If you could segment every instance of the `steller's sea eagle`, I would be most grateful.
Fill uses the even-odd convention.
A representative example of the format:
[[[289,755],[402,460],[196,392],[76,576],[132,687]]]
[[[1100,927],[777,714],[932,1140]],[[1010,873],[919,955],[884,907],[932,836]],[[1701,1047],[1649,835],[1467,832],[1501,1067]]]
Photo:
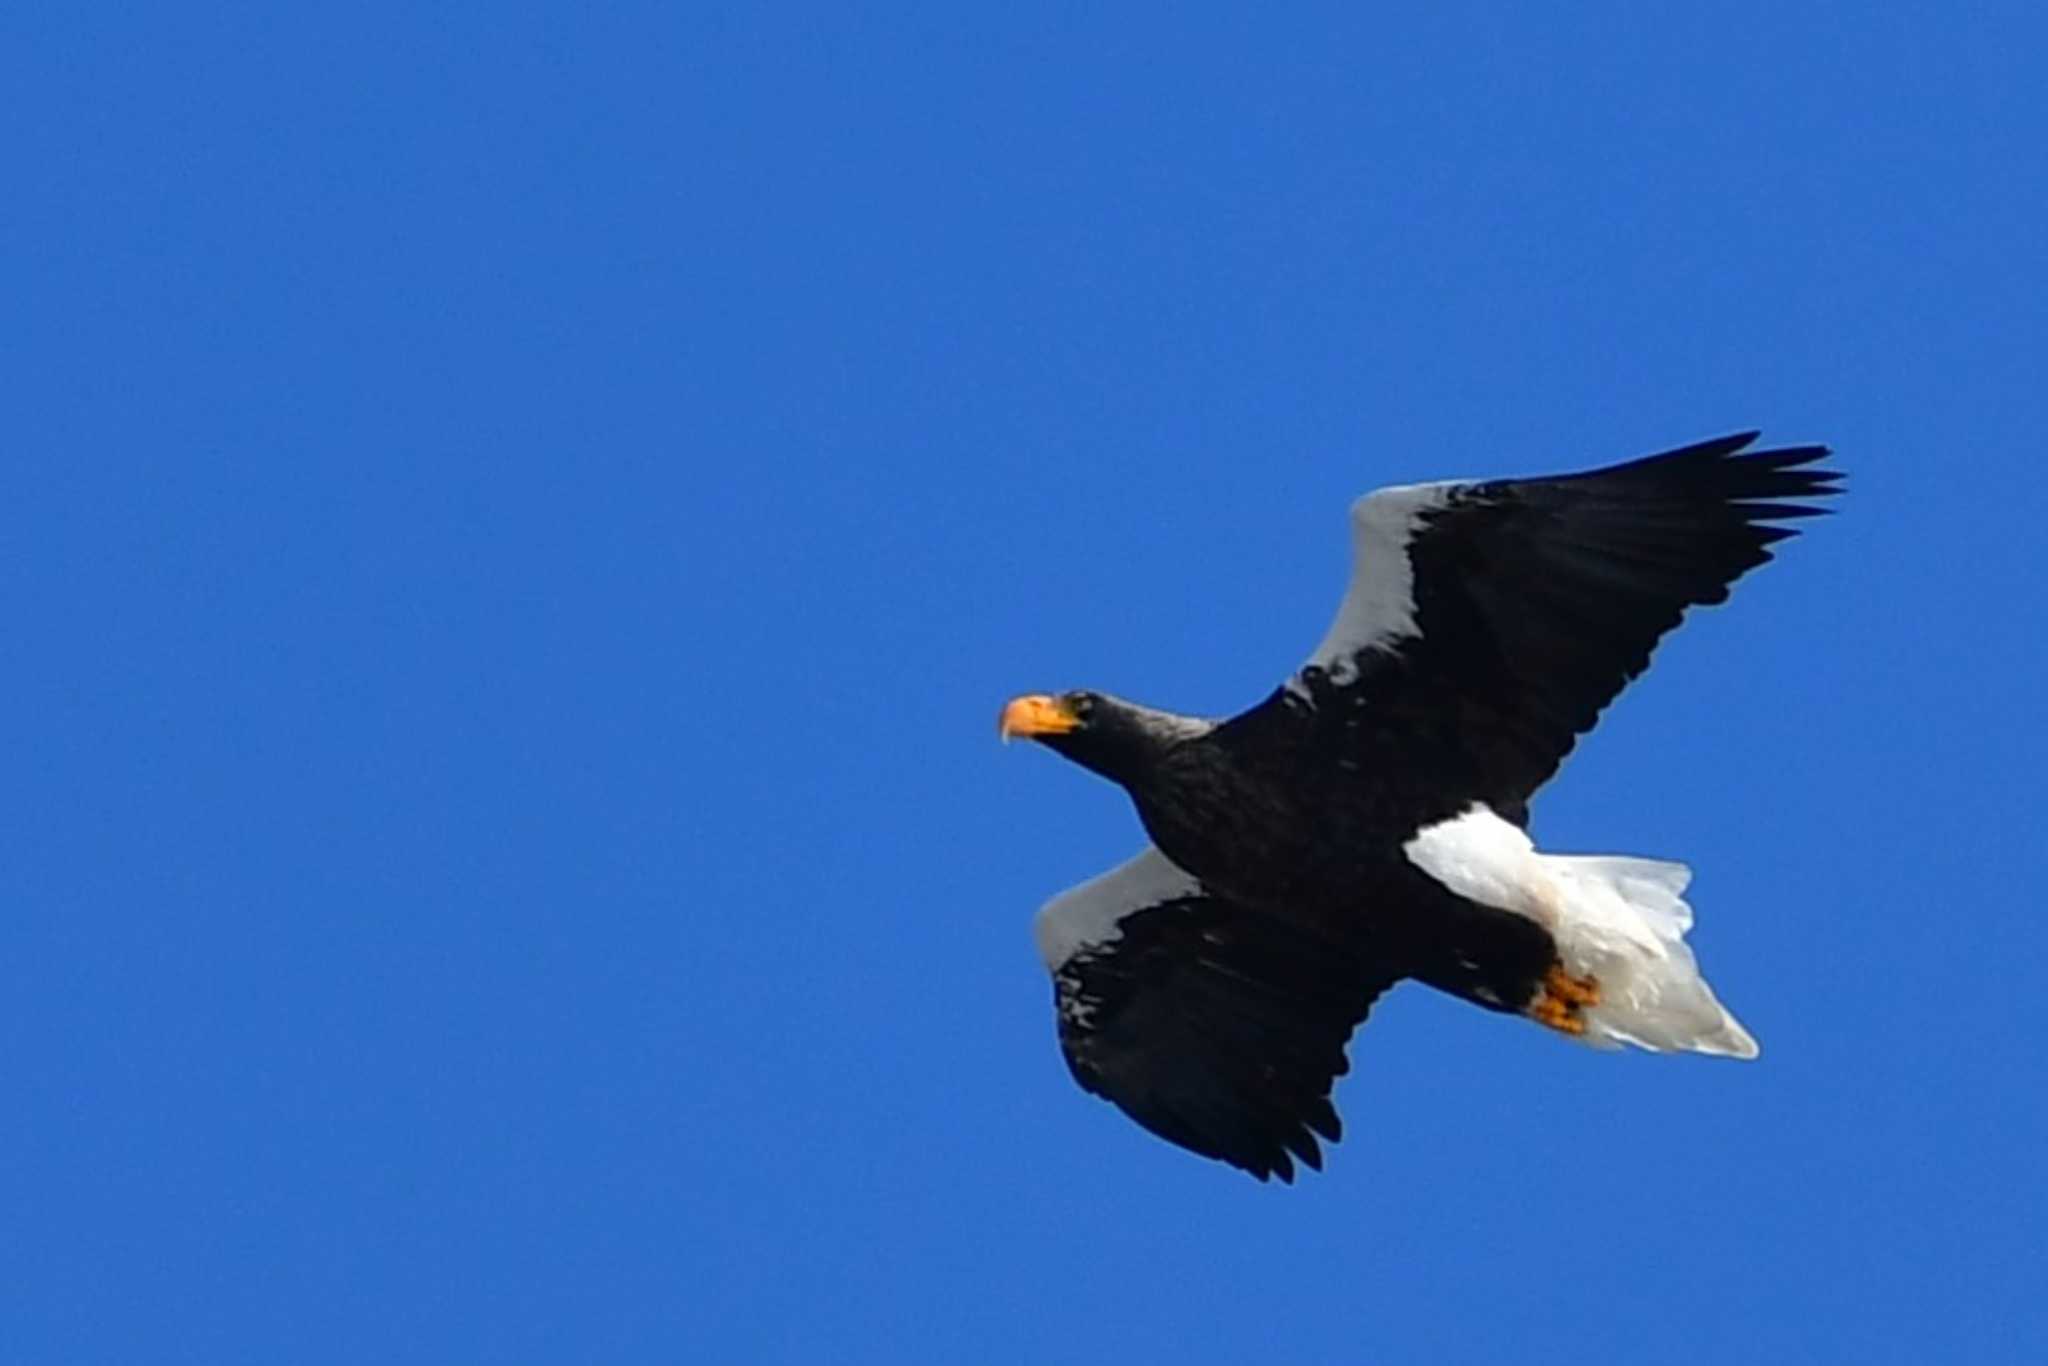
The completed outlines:
[[[1442,482],[1380,489],[1351,508],[1354,575],[1332,626],[1305,664],[1265,701],[1224,722],[1177,715],[1089,691],[1019,696],[1001,711],[1001,735],[1029,737],[1126,788],[1152,844],[1131,860],[1050,900],[1035,918],[1036,943],[1053,978],[1059,1041],[1074,1079],[1158,1136],[1266,1179],[1321,1165],[1319,1142],[1341,1136],[1330,1094],[1351,1033],[1381,993],[1408,977],[1494,1011],[1520,1014],[1581,1043],[1755,1058],[1758,1046],[1703,981],[1684,936],[1691,924],[1686,865],[1637,857],[1539,854],[1526,833],[1529,800],[1690,606],[1717,603],[1816,507],[1796,501],[1838,491],[1821,445],[1750,451],[1751,431],[1580,474],[1524,480]]]

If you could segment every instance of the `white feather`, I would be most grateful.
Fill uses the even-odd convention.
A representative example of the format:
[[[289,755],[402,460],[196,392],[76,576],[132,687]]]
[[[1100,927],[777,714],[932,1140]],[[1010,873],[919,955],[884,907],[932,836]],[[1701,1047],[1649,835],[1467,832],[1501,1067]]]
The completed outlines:
[[[1039,911],[1033,921],[1034,939],[1048,970],[1056,970],[1079,950],[1112,941],[1121,935],[1120,921],[1136,912],[1176,899],[1201,894],[1201,883],[1150,845],[1134,858],[1051,899]]]
[[[1368,648],[1388,649],[1401,640],[1417,636],[1413,573],[1407,550],[1426,512],[1445,505],[1459,480],[1385,488],[1357,499],[1350,511],[1353,548],[1353,573],[1335,618],[1307,663],[1327,670],[1341,683],[1353,672],[1357,653]]]
[[[1630,1044],[1658,1051],[1691,1051],[1742,1058],[1758,1056],[1757,1042],[1716,999],[1684,938],[1694,919],[1682,895],[1692,876],[1684,864],[1624,856],[1563,856],[1538,853],[1525,833],[1480,803],[1460,815],[1423,829],[1403,846],[1409,859],[1459,896],[1533,919],[1551,933],[1566,971],[1597,980],[1602,999],[1582,1012],[1585,1042],[1602,1048]]]

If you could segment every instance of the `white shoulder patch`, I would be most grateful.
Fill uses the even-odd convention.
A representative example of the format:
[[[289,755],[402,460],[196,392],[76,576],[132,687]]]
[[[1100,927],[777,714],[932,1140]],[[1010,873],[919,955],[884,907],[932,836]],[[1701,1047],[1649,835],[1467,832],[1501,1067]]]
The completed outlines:
[[[1121,935],[1120,922],[1129,915],[1171,900],[1201,894],[1202,884],[1150,845],[1136,857],[1051,899],[1034,917],[1033,931],[1038,949],[1048,969],[1056,970],[1079,950],[1108,942]]]
[[[1527,834],[1482,803],[1475,803],[1460,815],[1423,828],[1403,845],[1403,853],[1414,864],[1461,898],[1529,917],[1555,932],[1559,913],[1558,892]]]
[[[1418,634],[1413,572],[1407,551],[1425,513],[1448,504],[1450,495],[1465,481],[1443,481],[1382,489],[1357,499],[1350,510],[1353,550],[1352,578],[1333,622],[1307,663],[1330,671],[1339,682],[1345,681],[1360,650],[1387,647]]]

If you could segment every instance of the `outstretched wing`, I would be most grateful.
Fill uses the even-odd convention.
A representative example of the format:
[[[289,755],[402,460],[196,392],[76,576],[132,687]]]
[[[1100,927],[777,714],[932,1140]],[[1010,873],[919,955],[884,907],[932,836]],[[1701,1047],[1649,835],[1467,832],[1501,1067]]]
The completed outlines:
[[[1355,573],[1335,621],[1307,664],[1267,702],[1229,723],[1223,736],[1262,737],[1311,717],[1319,752],[1351,759],[1392,788],[1430,789],[1525,820],[1527,802],[1621,689],[1647,667],[1654,644],[1693,606],[1720,603],[1740,575],[1771,558],[1770,545],[1796,533],[1780,523],[1825,511],[1793,500],[1834,494],[1838,472],[1812,467],[1828,450],[1816,445],[1749,451],[1754,432],[1720,438],[1599,470],[1551,478],[1430,484],[1384,489],[1360,499],[1352,509]]]
[[[1394,978],[1358,961],[1352,953],[1280,921],[1208,894],[1197,881],[1150,847],[1133,860],[1052,900],[1039,913],[1033,929],[1053,978],[1060,1045],[1076,1081],[1161,1138],[1266,1179],[1293,1180],[1296,1161],[1321,1169],[1319,1138],[1335,1142],[1342,1129],[1329,1095],[1335,1078],[1346,1072],[1345,1046],[1353,1029]]]

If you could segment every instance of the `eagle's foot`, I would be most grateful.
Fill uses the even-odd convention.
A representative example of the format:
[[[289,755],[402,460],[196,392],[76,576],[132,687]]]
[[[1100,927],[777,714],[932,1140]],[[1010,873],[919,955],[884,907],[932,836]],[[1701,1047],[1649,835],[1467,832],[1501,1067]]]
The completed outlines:
[[[1587,1027],[1580,1013],[1586,1008],[1600,1003],[1601,995],[1597,980],[1592,977],[1573,977],[1559,964],[1554,963],[1549,969],[1526,1011],[1530,1018],[1547,1027],[1572,1036],[1582,1035]]]

